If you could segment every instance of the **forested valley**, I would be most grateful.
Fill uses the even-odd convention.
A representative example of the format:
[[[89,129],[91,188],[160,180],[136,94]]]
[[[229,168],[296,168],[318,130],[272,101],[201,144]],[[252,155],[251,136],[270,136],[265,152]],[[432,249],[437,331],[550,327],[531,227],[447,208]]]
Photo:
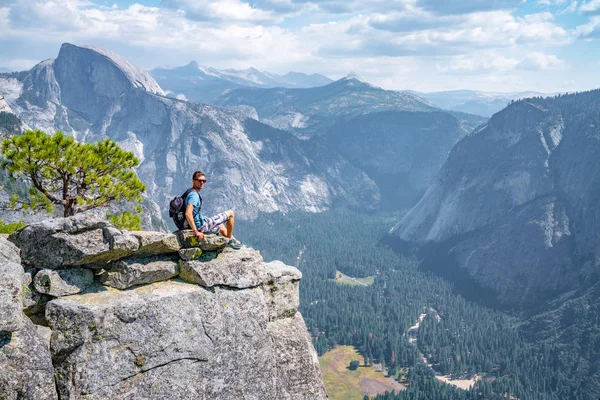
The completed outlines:
[[[266,214],[253,221],[239,221],[236,229],[241,240],[259,250],[266,260],[278,259],[297,267],[304,273],[300,287],[301,309],[319,356],[338,345],[353,345],[361,352],[364,364],[382,363],[393,376],[402,375],[409,385],[406,391],[377,396],[375,400],[418,399],[496,399],[515,398],[526,400],[595,399],[600,387],[599,359],[600,353],[600,308],[593,299],[598,299],[598,285],[558,307],[530,316],[518,311],[504,312],[464,299],[449,282],[419,268],[419,260],[414,256],[399,255],[381,242],[401,215],[397,213],[373,214],[337,210],[317,214],[296,212],[284,215],[280,213]],[[436,372],[455,378],[477,378],[476,384],[468,391],[437,381],[432,370],[422,362],[419,352],[430,362]],[[376,276],[371,286],[349,286],[335,283],[336,270],[355,278]],[[417,333],[417,347],[409,341],[408,330],[426,313]]]

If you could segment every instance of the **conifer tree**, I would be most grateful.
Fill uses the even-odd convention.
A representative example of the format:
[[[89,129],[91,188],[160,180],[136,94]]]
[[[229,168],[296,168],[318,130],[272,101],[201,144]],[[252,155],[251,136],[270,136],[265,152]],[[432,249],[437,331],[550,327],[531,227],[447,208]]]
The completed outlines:
[[[1,166],[6,169],[12,178],[24,178],[31,184],[28,197],[23,198],[13,194],[12,205],[20,204],[24,208],[38,209],[43,208],[50,212],[55,204],[63,207],[65,217],[96,208],[105,206],[114,201],[141,201],[141,193],[145,190],[145,186],[132,170],[140,163],[133,154],[122,149],[113,141],[108,139],[95,143],[80,143],[59,131],[50,136],[39,130],[29,130],[20,135],[13,136],[2,140],[1,153],[3,158]]]

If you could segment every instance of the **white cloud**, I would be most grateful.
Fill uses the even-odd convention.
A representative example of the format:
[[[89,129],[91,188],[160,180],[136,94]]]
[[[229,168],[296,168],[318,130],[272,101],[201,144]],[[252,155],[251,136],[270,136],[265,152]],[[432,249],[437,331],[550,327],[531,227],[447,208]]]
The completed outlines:
[[[584,14],[596,14],[600,12],[600,0],[591,0],[589,1],[581,4],[578,11]]]
[[[0,31],[7,29],[8,29],[9,23],[9,17],[10,9],[7,7],[2,7],[4,8],[0,8]]]
[[[592,16],[589,20],[587,24],[579,25],[575,30],[575,35],[582,39],[591,39],[595,37],[600,37],[600,16]]]
[[[551,13],[547,12],[517,17],[512,10],[507,10],[441,15],[420,8],[417,0],[401,0],[390,3],[380,0],[365,3],[360,13],[361,2],[355,1],[304,2],[296,0],[259,0],[248,5],[244,0],[228,0],[224,3],[184,0],[170,1],[170,7],[151,7],[135,4],[128,7],[98,6],[84,0],[15,0],[9,13],[0,8],[0,43],[4,54],[0,54],[0,64],[9,65],[7,59],[32,59],[30,54],[21,52],[29,43],[48,49],[43,58],[55,57],[61,42],[99,45],[124,55],[143,68],[166,64],[181,65],[195,58],[202,64],[222,68],[244,69],[250,66],[282,74],[292,70],[323,73],[336,79],[354,70],[371,82],[387,88],[417,88],[426,89],[426,85],[450,85],[442,78],[450,75],[460,80],[469,73],[477,74],[480,86],[502,83],[508,74],[527,73],[532,68],[547,72],[560,67],[562,60],[544,53],[573,41],[576,35],[588,34],[596,29],[588,24],[570,32],[560,26]],[[345,4],[347,14],[339,14],[334,21],[319,15],[318,23],[308,23],[318,10],[328,9],[341,11]],[[282,16],[299,15],[304,12],[292,28],[279,22]],[[15,50],[7,57],[5,43],[14,43]],[[2,25],[2,17],[11,19]],[[191,16],[193,7],[197,15]]]
[[[219,0],[215,1],[207,0],[168,0],[164,3],[172,8],[183,11],[189,18],[204,21],[230,21],[261,23],[273,23],[282,21],[282,17],[276,13],[258,8],[253,7],[249,4],[238,0]]]
[[[465,56],[466,55],[454,56],[444,62],[437,65],[437,71],[444,73],[478,73],[494,71],[495,72],[502,72],[512,70],[519,64],[519,60],[508,57],[492,52],[481,52],[476,54]]]
[[[569,0],[537,0],[537,4],[541,5],[550,6],[561,5],[567,2]]]
[[[446,0],[419,0],[418,5],[439,15],[447,15],[466,14],[481,11],[502,10],[516,8],[520,4],[522,0],[454,0],[450,1]]]
[[[378,42],[390,56],[394,51],[397,55],[408,54],[465,54],[471,51],[481,49],[498,49],[516,45],[527,46],[552,46],[566,44],[573,40],[572,35],[554,22],[554,16],[548,12],[527,15],[523,17],[514,17],[510,12],[502,11],[474,13],[458,17],[437,17],[425,14],[426,18],[420,18],[419,22],[410,21],[406,13],[390,14],[386,16],[378,15],[369,18],[369,25],[380,31],[388,30],[392,33],[359,30],[362,37],[368,37],[369,51],[375,51]],[[417,24],[414,29],[402,32],[402,26],[405,28],[412,23]],[[360,51],[360,48],[352,48],[353,51]],[[395,24],[402,25],[396,29]]]
[[[571,4],[561,11],[557,13],[559,14],[557,15],[571,14],[576,12],[578,5],[578,1],[573,1]]]
[[[538,70],[558,69],[566,67],[566,62],[560,59],[556,56],[539,52],[535,52],[527,55],[517,66],[519,69]]]
[[[454,56],[437,64],[436,68],[441,73],[464,74],[501,73],[517,70],[544,70],[564,68],[566,65],[565,61],[560,59],[556,56],[538,52],[534,52],[520,57],[515,55],[508,57],[501,54],[495,51],[482,51],[467,56],[465,55]]]

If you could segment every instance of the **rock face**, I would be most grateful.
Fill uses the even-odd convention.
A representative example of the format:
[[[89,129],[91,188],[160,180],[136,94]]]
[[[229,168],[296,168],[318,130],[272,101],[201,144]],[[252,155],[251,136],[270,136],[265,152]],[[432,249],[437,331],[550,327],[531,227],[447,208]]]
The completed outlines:
[[[177,236],[179,240],[180,246],[185,249],[191,248],[196,249],[200,249],[203,251],[215,251],[223,248],[227,242],[227,239],[221,236],[217,235],[205,235],[205,239],[201,242],[199,242],[191,230],[177,231]]]
[[[0,387],[0,398],[9,400],[26,399],[57,399],[50,352],[46,345],[46,340],[39,334],[37,329],[22,312],[21,288],[23,271],[20,262],[18,250],[4,238],[0,238]]]
[[[255,287],[265,282],[267,275],[267,271],[258,252],[249,248],[245,247],[239,250],[235,250],[228,247],[214,257],[206,253],[199,260],[185,261],[180,261],[180,274],[181,278],[189,282],[196,283],[206,287],[219,286],[226,286],[238,288],[244,288]]]
[[[133,253],[139,248],[139,241],[135,236],[119,231],[107,222],[91,214],[80,214],[69,218],[60,218],[34,223],[12,234],[8,239],[21,248],[21,256],[24,263],[41,268],[53,269],[88,264],[99,264],[124,257]]]
[[[16,247],[0,237],[0,255],[6,262],[0,265],[0,272],[10,271],[16,289],[29,283],[33,274],[34,287],[55,298],[45,304],[45,318],[35,320],[50,327],[36,327],[21,313],[23,305],[19,289],[6,298],[13,317],[1,319],[9,331],[0,334],[0,398],[71,399],[162,399],[166,398],[255,399],[327,399],[318,359],[302,317],[298,311],[300,271],[280,262],[265,263],[258,252],[247,247],[237,250],[226,247],[224,241],[209,235],[194,248],[183,240],[186,249],[176,248],[171,236],[156,232],[132,233],[118,231],[106,221],[75,216],[55,223],[40,222],[40,226],[25,227],[10,238],[29,250],[22,250],[32,268],[24,275]],[[48,261],[34,254],[29,241],[23,238],[36,238],[38,253],[51,255],[51,249],[64,257],[60,263],[51,261],[58,268],[37,270],[40,264],[47,265]],[[72,294],[73,280],[64,283],[75,275],[92,277],[92,268],[101,269],[94,282],[79,294]],[[127,257],[111,248],[116,243],[130,243],[129,237],[135,238],[137,250]],[[104,236],[88,235],[97,230],[110,232],[113,244]],[[188,259],[177,262],[179,249]],[[88,242],[102,239],[104,247]],[[72,265],[82,260],[90,262],[76,267]],[[181,277],[190,282],[176,279],[181,264]],[[27,295],[27,305],[33,302],[34,296]],[[45,286],[38,280],[53,280]],[[43,241],[43,228],[49,239]],[[183,232],[182,237],[189,237],[189,232]]]
[[[33,278],[36,274],[37,270],[32,268],[25,272],[22,277],[22,295],[23,311],[30,317],[44,312],[45,304],[52,298],[39,292],[33,287]]]
[[[19,250],[11,243],[0,237],[0,333],[17,331],[21,326],[23,321],[22,309],[23,307],[21,297],[23,268],[20,263]]]
[[[179,252],[180,246],[178,238],[175,234],[159,232],[139,231],[132,231],[131,234],[139,240],[139,248],[136,252],[136,256],[149,256],[159,254],[166,254]]]
[[[66,398],[85,397],[89,399],[119,398],[127,394],[133,398],[245,398],[268,399],[294,398],[313,399],[326,398],[319,376],[318,361],[313,353],[305,351],[312,346],[300,315],[272,325],[268,318],[268,308],[261,289],[236,290],[218,289],[211,292],[202,287],[175,281],[157,283],[118,293],[111,290],[52,301],[47,308],[48,320],[57,337],[52,343],[53,354],[62,354],[61,361],[55,365],[59,378],[59,393]],[[289,382],[288,374],[311,388],[306,390],[296,382]],[[279,334],[288,334],[292,339],[278,338]],[[277,357],[280,352],[289,354],[289,358]],[[81,328],[73,331],[73,323]],[[297,351],[300,360],[294,359]]]
[[[268,284],[263,286],[269,303],[269,317],[271,321],[287,316],[293,316],[299,308],[299,282],[302,278],[302,275],[298,269],[284,264],[280,261],[273,261],[265,265],[268,278]]]
[[[53,400],[58,399],[54,381],[54,371],[49,349],[46,344],[46,340],[41,336],[33,323],[25,318],[23,325],[19,330],[10,334],[0,332],[0,383],[0,398],[9,400],[28,399]]]
[[[179,267],[176,259],[169,259],[163,256],[145,257],[141,257],[137,256],[113,262],[106,266],[101,278],[102,284],[120,289],[125,289],[137,285],[145,284],[162,281],[175,277],[179,274]]]
[[[35,290],[39,293],[49,295],[55,297],[66,296],[78,293],[84,290],[93,283],[93,274],[92,270],[83,268],[71,268],[73,269],[51,270],[46,269],[38,272],[33,279]]]
[[[393,229],[392,233],[406,245],[427,246],[427,251],[440,259],[438,264],[453,265],[485,288],[490,289],[503,304],[523,305],[574,289],[593,280],[600,263],[600,215],[597,211],[597,200],[600,193],[600,173],[595,159],[600,149],[600,130],[596,115],[600,109],[600,90],[556,98],[532,99],[516,102],[492,117],[489,124],[460,141],[452,150],[434,183],[421,200]]]

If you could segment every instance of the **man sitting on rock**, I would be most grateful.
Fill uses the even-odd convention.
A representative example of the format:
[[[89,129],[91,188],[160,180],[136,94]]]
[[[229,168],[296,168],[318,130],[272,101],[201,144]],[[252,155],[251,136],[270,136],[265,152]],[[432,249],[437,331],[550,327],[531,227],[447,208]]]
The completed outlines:
[[[206,183],[206,175],[201,171],[195,171],[192,178],[193,187],[185,199],[185,216],[188,226],[193,230],[195,237],[199,240],[204,240],[204,233],[219,233],[229,240],[227,245],[237,250],[242,247],[242,243],[238,241],[233,237],[234,220],[234,214],[233,210],[228,210],[210,218],[204,217],[201,212],[202,200],[199,193]],[[226,227],[222,224],[226,222]]]

